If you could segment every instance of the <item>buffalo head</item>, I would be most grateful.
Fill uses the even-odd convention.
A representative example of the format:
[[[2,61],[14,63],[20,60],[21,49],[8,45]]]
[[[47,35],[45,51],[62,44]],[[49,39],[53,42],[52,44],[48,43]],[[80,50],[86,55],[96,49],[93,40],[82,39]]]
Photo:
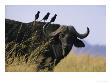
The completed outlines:
[[[88,26],[87,28],[87,32],[83,34],[78,33],[73,26],[60,26],[58,29],[53,32],[50,33],[50,34],[45,33],[45,29],[44,28],[44,32],[46,35],[47,36],[55,38],[54,39],[54,43],[56,44],[52,44],[56,46],[57,44],[59,46],[60,45],[62,49],[62,50],[59,55],[63,54],[61,55],[65,56],[69,53],[72,48],[73,45],[78,48],[83,47],[85,47],[85,45],[81,39],[83,39],[87,37],[89,33],[90,32]],[[54,50],[57,52],[58,54],[58,50]],[[54,49],[56,49],[55,47]]]
[[[83,47],[85,47],[85,45],[81,39],[83,39],[87,37],[89,33],[89,29],[87,26],[87,32],[83,34],[78,33],[73,26],[61,26],[56,29],[56,30],[49,33],[46,31],[46,28],[49,28],[49,24],[51,23],[46,23],[43,27],[43,32],[45,36],[46,40],[46,41],[50,41],[49,46],[50,44],[50,49],[49,47],[50,52],[48,52],[50,54],[51,53],[51,56],[47,55],[45,55],[50,57],[46,57],[45,60],[46,62],[46,59],[50,58],[52,59],[50,63],[52,63],[52,65],[57,65],[61,59],[65,57],[69,53],[72,48],[73,45],[78,48]],[[51,52],[52,51],[52,54]]]

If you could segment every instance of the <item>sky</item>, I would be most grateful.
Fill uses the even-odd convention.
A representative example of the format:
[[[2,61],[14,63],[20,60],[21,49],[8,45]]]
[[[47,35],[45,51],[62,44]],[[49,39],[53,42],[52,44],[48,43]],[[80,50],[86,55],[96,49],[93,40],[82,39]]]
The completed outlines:
[[[36,11],[40,11],[40,16],[38,20],[40,20],[45,16],[47,12],[49,12],[51,13],[48,20],[46,21],[49,21],[54,14],[57,14],[57,17],[54,23],[60,24],[63,25],[71,25],[75,27],[75,28],[78,32],[83,34],[84,33],[87,31],[87,27],[89,27],[90,31],[90,33],[88,37],[84,39],[86,41],[91,44],[96,45],[106,45],[106,6],[104,5],[6,5],[5,8],[5,18],[11,19],[19,21],[29,23],[27,22],[32,22],[34,20],[35,14],[38,12]]]

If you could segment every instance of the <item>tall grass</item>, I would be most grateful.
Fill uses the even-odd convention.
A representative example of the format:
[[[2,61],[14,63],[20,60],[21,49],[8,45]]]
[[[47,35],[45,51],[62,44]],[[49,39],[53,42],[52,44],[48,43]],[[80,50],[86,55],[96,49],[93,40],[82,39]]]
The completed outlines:
[[[72,53],[70,53],[67,57],[62,60],[61,61],[54,69],[55,72],[105,72],[106,70],[106,62],[105,57],[97,56],[92,56],[84,54],[85,55],[76,55]]]
[[[68,56],[61,60],[59,64],[58,65],[54,67],[53,71],[56,72],[105,72],[106,70],[106,62],[105,57],[97,56],[92,56],[84,54],[85,55],[76,55],[72,53],[71,52]],[[6,69],[5,69],[8,73],[8,71],[12,72],[10,71],[17,72],[37,72],[37,63],[33,62],[29,63],[31,62],[27,62],[26,64],[25,60],[25,56],[21,56],[19,59],[19,57],[15,57],[13,63],[8,65],[6,63]],[[44,69],[46,70],[41,70],[44,71],[48,71],[48,69]]]

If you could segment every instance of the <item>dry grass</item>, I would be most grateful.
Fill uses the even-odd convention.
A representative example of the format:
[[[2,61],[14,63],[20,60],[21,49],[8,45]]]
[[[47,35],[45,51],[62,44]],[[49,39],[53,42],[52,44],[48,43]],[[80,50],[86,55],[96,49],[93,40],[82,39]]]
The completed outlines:
[[[32,63],[27,63],[29,62],[26,63],[24,59],[24,56],[19,57],[21,58],[17,57],[15,57],[13,63],[9,64],[6,64],[5,67],[5,71],[8,72],[36,72],[37,68],[36,70],[36,64]]]
[[[105,72],[106,70],[106,61],[105,57],[98,56],[82,55],[75,55],[72,53],[71,52],[68,56],[61,60],[59,64],[54,68],[54,72]],[[14,59],[13,63],[9,65],[5,65],[5,71],[8,72],[37,72],[37,64],[32,62],[30,64],[29,62],[25,63],[24,59],[22,56],[19,60],[19,58],[14,58]],[[42,71],[47,71],[46,69]]]
[[[36,72],[36,64],[21,64],[19,65],[6,65],[6,67],[5,71],[8,72]]]
[[[53,71],[56,72],[105,72],[106,70],[106,61],[105,57],[100,56],[96,56],[84,55],[86,54],[82,55],[76,55],[72,53],[71,52],[68,56],[61,60],[59,64],[56,66],[55,67]],[[14,61],[10,64],[8,64],[6,63],[5,67],[5,71],[8,72],[37,72],[37,64],[38,63],[34,62],[37,56],[41,54],[42,54],[42,53],[44,49],[45,45],[44,45],[40,47],[42,48],[40,49],[38,48],[33,51],[29,57],[28,55],[28,59],[29,59],[27,63],[26,60],[25,55],[23,56],[20,55],[16,57],[14,56],[15,52],[13,52],[12,56],[5,60],[9,62]],[[45,70],[41,70],[39,71],[43,71],[47,72],[49,70],[47,69],[43,69]]]
[[[94,57],[96,56],[84,55],[75,55],[71,53],[67,56],[67,57],[62,60],[61,61],[54,69],[55,72],[105,72],[106,70],[106,61],[104,57],[98,56]]]
[[[7,72],[48,72],[48,69],[47,68],[42,70],[40,70],[38,71],[38,67],[37,69],[38,64],[39,63],[35,62],[30,59],[26,62],[25,60],[25,56],[21,56],[19,57],[14,57],[14,59],[12,63],[11,64],[7,64],[6,62],[5,67],[5,71]],[[31,56],[27,57],[30,58],[31,58]],[[10,60],[11,62],[11,57]],[[8,60],[9,60],[9,59],[8,58]]]

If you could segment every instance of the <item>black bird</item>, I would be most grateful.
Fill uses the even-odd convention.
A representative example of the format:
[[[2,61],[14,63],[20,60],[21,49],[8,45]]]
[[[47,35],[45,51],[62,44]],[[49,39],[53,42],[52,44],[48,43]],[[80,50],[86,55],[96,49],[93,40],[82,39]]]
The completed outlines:
[[[50,22],[54,22],[56,18],[57,14],[56,14],[51,18]]]
[[[47,20],[50,14],[49,12],[48,12],[41,21],[44,20],[44,22]]]
[[[39,10],[35,16],[35,20],[37,20],[39,17],[40,12]]]

